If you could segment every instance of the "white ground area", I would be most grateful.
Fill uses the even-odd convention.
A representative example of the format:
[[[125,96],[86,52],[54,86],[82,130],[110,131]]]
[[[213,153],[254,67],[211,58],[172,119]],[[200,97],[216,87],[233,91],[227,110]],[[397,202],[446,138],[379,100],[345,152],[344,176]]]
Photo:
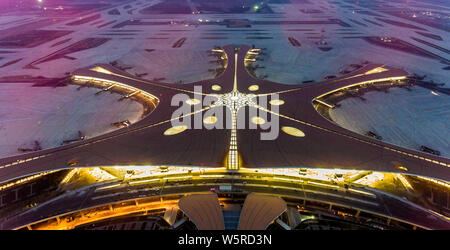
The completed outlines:
[[[160,81],[169,82],[173,83],[181,81],[184,83],[210,79],[213,77],[213,73],[206,71],[209,69],[217,68],[218,63],[207,63],[210,61],[217,60],[213,57],[207,55],[206,48],[204,51],[194,50],[193,51],[187,50],[160,50],[149,52],[143,51],[140,49],[136,49],[125,55],[117,61],[122,65],[134,65],[133,69],[127,70],[129,72],[134,74],[149,73],[141,78],[152,80],[155,78],[166,78]],[[135,62],[141,62],[138,64]]]
[[[432,43],[438,46],[448,49],[450,36],[447,32],[414,22],[384,14],[377,11],[369,10],[387,19],[411,24],[426,29],[425,33],[430,33],[442,36],[443,42],[423,37],[417,34],[415,29],[403,28],[384,23],[371,16],[360,14],[328,4],[322,4],[327,1],[311,1],[313,4],[304,4],[298,5],[294,8],[282,4],[276,5],[279,11],[285,13],[285,19],[294,20],[295,16],[300,16],[302,20],[317,20],[319,16],[334,18],[338,18],[352,26],[348,28],[332,25],[302,25],[298,27],[284,25],[283,40],[263,42],[257,42],[268,48],[267,56],[263,57],[264,61],[257,64],[267,67],[263,69],[258,69],[257,75],[262,76],[267,74],[269,80],[286,83],[300,83],[305,80],[322,81],[325,75],[339,75],[339,70],[346,68],[351,64],[367,61],[389,65],[398,68],[402,68],[411,73],[422,75],[426,74],[428,78],[438,82],[443,82],[450,88],[450,71],[441,70],[446,66],[437,60],[377,46],[360,39],[343,39],[343,37],[374,36],[396,37],[445,58],[449,59],[449,54],[415,41],[410,37],[415,37]],[[309,8],[323,10],[324,14],[299,14],[299,9],[307,9]],[[325,52],[318,49],[317,42],[322,40],[327,43],[326,47],[332,47],[333,49]],[[286,37],[293,37],[301,43],[301,47],[292,47]],[[356,20],[369,26],[364,27],[354,23],[348,19]],[[384,25],[382,27],[366,22],[363,18]],[[291,31],[294,27],[298,29],[312,29],[312,31]],[[327,6],[330,10],[325,12],[320,6]],[[343,33],[361,33],[352,35]],[[392,5],[397,5],[396,3],[388,2]],[[368,10],[364,8],[358,8],[362,10]],[[421,13],[420,8],[417,13]]]
[[[377,63],[382,63],[397,68],[403,68],[409,72],[416,73],[420,75],[427,75],[427,79],[431,79],[440,83],[446,83],[446,87],[450,87],[450,83],[448,80],[450,76],[450,71],[441,70],[443,64],[436,60],[408,54],[400,51],[386,49],[368,44],[366,41],[357,39],[347,40],[343,39],[339,40],[337,39],[328,43],[333,49],[326,52],[320,51],[312,41],[305,41],[300,48],[289,47],[275,48],[270,50],[267,55],[262,57],[265,61],[257,63],[267,68],[257,70],[257,76],[269,75],[267,79],[278,82],[298,84],[306,80],[314,80],[318,82],[323,81],[323,77],[327,75],[333,75],[340,76],[339,71],[346,68],[351,69],[350,64],[359,64],[365,61]]]
[[[99,89],[91,88],[82,88],[77,92],[78,86],[72,85],[54,88],[48,87],[31,87],[31,84],[21,83],[8,84],[2,83],[0,87],[0,157],[21,154],[16,148],[33,148],[35,140],[39,141],[43,149],[59,146],[63,140],[74,139],[78,137],[78,130],[88,137],[96,136],[116,129],[110,123],[127,119],[131,122],[137,121],[143,113],[143,108],[140,103],[127,99],[119,102],[120,95],[108,92],[93,96]]]
[[[450,123],[450,98],[442,93],[438,96],[432,94],[430,90],[420,87],[414,86],[411,91],[399,88],[391,88],[388,93],[374,91],[368,92],[363,96],[368,100],[364,101],[358,98],[348,98],[340,102],[341,107],[335,108],[330,111],[330,116],[336,123],[345,128],[355,132],[363,134],[367,131],[372,131],[382,136],[383,141],[416,150],[419,150],[420,146],[424,145],[433,149],[440,151],[442,156],[450,158]]]
[[[305,80],[321,81],[325,75],[339,75],[338,71],[352,64],[368,60],[375,63],[381,63],[395,67],[403,68],[409,72],[428,75],[428,79],[445,83],[449,86],[450,71],[441,70],[445,65],[438,60],[410,54],[373,45],[360,39],[343,39],[343,37],[378,36],[397,37],[447,59],[447,53],[415,41],[411,37],[419,38],[448,49],[449,33],[444,31],[359,6],[346,4],[362,10],[368,10],[394,21],[409,23],[427,30],[426,32],[441,36],[442,42],[418,35],[414,29],[399,27],[381,22],[371,16],[340,7],[325,0],[319,0],[301,4],[269,4],[276,13],[270,14],[189,14],[167,15],[157,14],[145,15],[138,11],[160,1],[148,1],[141,5],[136,1],[101,11],[101,18],[87,23],[75,26],[65,26],[76,18],[70,18],[45,27],[43,29],[72,30],[73,33],[30,49],[17,50],[0,61],[0,65],[9,61],[20,58],[25,58],[16,64],[0,69],[0,75],[11,75],[11,67],[16,75],[44,75],[48,77],[56,77],[80,67],[84,67],[97,63],[108,63],[116,60],[125,65],[134,67],[130,72],[147,73],[145,79],[164,78],[169,82],[188,82],[208,79],[214,75],[207,70],[218,66],[208,61],[215,59],[207,56],[206,51],[216,45],[237,44],[254,44],[258,47],[267,48],[267,53],[258,64],[266,68],[257,70],[257,76],[267,76],[269,80],[291,84],[300,83]],[[112,39],[99,47],[69,54],[74,60],[63,58],[36,65],[39,69],[22,69],[25,65],[41,57],[49,54],[87,37],[106,37]],[[195,22],[216,22],[228,18],[245,18],[255,21],[321,21],[338,18],[352,27],[344,27],[336,24],[266,25],[254,25],[250,28],[227,28],[223,25],[194,25]],[[169,25],[131,25],[113,29],[112,26],[127,20],[138,20],[146,22],[174,21]],[[30,15],[20,19],[15,15],[4,16],[0,19],[0,23],[6,23],[8,29],[18,19],[17,25],[37,20]],[[326,52],[319,50],[316,42],[325,40],[332,49]],[[173,43],[184,37],[188,38],[180,48],[172,48]],[[301,47],[292,47],[287,38],[292,37],[301,42]],[[299,10],[312,9],[324,11],[318,14],[305,14]],[[121,15],[110,15],[106,12],[116,8],[120,11]],[[127,13],[126,5],[131,5],[135,10],[132,15]],[[51,47],[55,43],[70,38],[70,42]],[[427,9],[411,7],[418,14]],[[363,19],[374,21],[384,26],[382,27],[369,23]],[[110,21],[116,22],[101,28],[97,26]],[[354,23],[350,19],[366,24],[367,28]],[[404,4],[388,2],[392,6]],[[253,37],[265,37],[271,39],[257,39]],[[156,49],[149,53],[144,49]],[[103,22],[94,25],[99,19]]]

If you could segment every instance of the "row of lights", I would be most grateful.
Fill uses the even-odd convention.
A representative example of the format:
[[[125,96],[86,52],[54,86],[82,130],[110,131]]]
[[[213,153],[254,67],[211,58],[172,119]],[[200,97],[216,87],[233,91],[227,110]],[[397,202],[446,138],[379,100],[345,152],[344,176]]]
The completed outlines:
[[[139,91],[139,93],[143,96],[147,97],[147,98],[157,102],[158,104],[159,100],[156,96],[155,96],[149,93],[122,83],[121,83],[114,81],[99,78],[93,77],[75,75],[73,78],[74,81],[81,81],[90,82],[90,81],[94,82],[110,84],[109,86],[113,85],[116,86],[132,91],[131,93]]]
[[[234,170],[238,170],[239,168],[238,152],[237,145],[237,109],[233,109],[232,112],[232,125],[231,136],[229,152],[228,160],[227,169]]]
[[[13,186],[25,183],[43,176],[54,172],[56,171],[48,171],[50,172],[46,172],[34,175],[28,177],[22,178],[13,182],[8,183],[0,186],[0,191],[7,189]]]

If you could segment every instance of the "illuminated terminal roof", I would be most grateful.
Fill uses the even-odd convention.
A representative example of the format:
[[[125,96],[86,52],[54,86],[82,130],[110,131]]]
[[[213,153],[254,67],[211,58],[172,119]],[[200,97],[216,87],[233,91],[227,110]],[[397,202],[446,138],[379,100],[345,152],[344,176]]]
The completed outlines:
[[[395,81],[404,79],[408,73],[400,69],[389,69],[381,65],[367,65],[349,74],[320,83],[305,84],[296,86],[277,83],[253,78],[246,70],[244,60],[251,47],[242,45],[238,50],[231,46],[225,46],[222,53],[228,60],[226,69],[220,76],[214,79],[179,85],[144,80],[105,64],[100,64],[93,68],[75,70],[73,77],[74,84],[88,84],[102,89],[119,88],[127,98],[144,98],[153,109],[141,120],[127,127],[96,137],[55,148],[0,159],[0,183],[42,172],[76,167],[169,165],[186,166],[223,167],[230,169],[284,167],[362,170],[403,173],[446,181],[450,180],[449,159],[397,146],[349,131],[328,120],[316,111],[315,104],[327,103],[319,98],[346,88],[386,81]],[[183,101],[191,105],[192,112],[182,117],[189,118],[196,114],[201,114],[200,124],[213,125],[232,123],[232,128],[194,129],[195,119],[183,119],[184,124],[174,125],[170,123],[180,117],[171,117],[177,107],[171,105],[171,97],[177,94],[184,94],[187,98]],[[264,126],[269,124],[268,115],[273,115],[279,118],[279,136],[273,140],[261,140],[260,136]],[[257,129],[244,129],[237,127],[240,117],[249,117],[249,121]],[[257,101],[268,97],[270,105],[266,108],[259,106]],[[213,99],[212,105],[204,105],[201,99],[206,97]],[[211,111],[223,111],[224,116],[211,116]],[[197,93],[193,87],[201,85],[205,93]],[[252,109],[258,110],[257,116],[252,113]]]

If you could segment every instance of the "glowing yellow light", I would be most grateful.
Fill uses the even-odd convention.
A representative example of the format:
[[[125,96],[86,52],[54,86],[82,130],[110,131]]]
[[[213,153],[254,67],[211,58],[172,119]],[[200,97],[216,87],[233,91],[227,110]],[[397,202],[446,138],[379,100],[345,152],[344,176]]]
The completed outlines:
[[[403,175],[397,174],[397,177],[407,189],[412,189],[412,187],[410,183],[408,181]]]
[[[78,172],[78,168],[77,170],[76,168],[69,171],[69,172],[61,182],[61,184],[68,183],[73,176]]]
[[[164,180],[168,180],[181,179],[188,179],[194,177],[191,175],[187,176],[183,176],[169,177],[163,177]]]
[[[89,175],[96,179],[98,181],[103,181],[116,179],[117,177],[114,176],[104,170],[100,168],[96,167],[97,168],[92,168],[82,169],[82,170],[84,173]]]
[[[405,167],[400,165],[395,167],[397,168],[395,169],[398,169],[403,171],[407,171],[409,170]]]
[[[293,127],[284,126],[280,129],[282,129],[282,131],[292,136],[300,137],[304,137],[305,136],[304,132],[298,129]]]
[[[51,173],[53,173],[56,171],[50,171],[48,172],[42,173],[34,175],[28,177],[22,178],[13,182],[8,183],[0,186],[0,191],[11,187],[15,185],[21,184],[26,182],[40,177]]]
[[[196,105],[200,103],[200,100],[196,99],[192,99],[194,98],[186,100],[186,103],[190,105]]]
[[[168,129],[164,132],[164,135],[174,135],[182,132],[186,130],[187,128],[187,126],[185,125],[181,125],[179,126],[175,126]]]
[[[203,121],[205,124],[213,124],[217,122],[217,118],[214,116],[207,116],[209,117],[205,117]]]
[[[263,118],[256,116],[254,117],[252,117],[251,122],[257,125],[262,124],[264,124],[266,122]]]
[[[117,184],[109,184],[109,185],[97,188],[96,188],[95,192],[102,190],[113,189],[111,188],[117,187],[121,185],[120,183],[115,183]]]
[[[450,183],[442,181],[436,180],[431,178],[419,176],[417,176],[418,178],[426,180],[440,185],[444,186],[448,188],[450,188]]]
[[[112,72],[105,69],[101,67],[98,66],[91,69],[91,70],[102,73],[109,74],[113,74]]]
[[[150,180],[146,180],[134,181],[128,183],[131,185],[137,184],[141,183],[144,183],[158,181],[161,179],[148,179]]]
[[[275,106],[282,105],[285,103],[283,100],[275,99],[276,100],[271,100],[269,103],[272,105],[277,105]]]
[[[159,99],[155,96],[149,93],[145,92],[141,90],[125,84],[114,81],[109,80],[101,78],[92,77],[75,75],[73,77],[74,82],[75,81],[94,82],[109,84],[113,84],[119,87],[124,88],[128,90],[136,92],[136,91],[140,91],[140,95],[143,95],[151,99],[153,99],[159,102]]]
[[[225,177],[225,175],[199,175],[200,178],[221,178]]]
[[[384,173],[377,172],[373,172],[373,173],[367,175],[362,178],[355,181],[353,182],[355,183],[370,186],[372,186],[379,182],[383,181],[385,177]]]
[[[252,85],[248,87],[248,90],[252,91],[256,91],[259,90],[259,86],[257,85]]]
[[[315,98],[315,100],[319,99],[330,94],[338,91],[344,89],[348,89],[348,88],[360,85],[368,84],[372,84],[378,82],[388,81],[401,80],[406,79],[406,76],[399,76],[399,77],[381,78],[379,79],[366,81],[360,82],[353,84],[347,85],[347,86],[336,89],[333,90],[323,94]]]
[[[389,70],[382,67],[378,67],[376,68],[371,70],[366,72],[367,73],[363,73],[366,75],[371,74],[378,73],[386,71],[387,71]]]
[[[331,105],[325,102],[318,99],[315,99],[315,101],[324,105],[328,107],[329,108],[333,108],[336,106],[332,105]]]
[[[220,91],[221,90],[221,86],[219,85],[213,85],[212,84],[211,89],[215,91]]]

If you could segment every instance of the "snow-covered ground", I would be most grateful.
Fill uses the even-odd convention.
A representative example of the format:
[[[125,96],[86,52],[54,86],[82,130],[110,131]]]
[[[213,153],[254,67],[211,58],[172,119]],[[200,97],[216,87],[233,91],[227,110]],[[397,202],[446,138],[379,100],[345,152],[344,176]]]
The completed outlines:
[[[78,86],[72,85],[54,88],[46,87],[31,87],[31,84],[23,83],[1,83],[0,88],[0,157],[9,156],[19,154],[18,148],[33,148],[35,140],[39,141],[43,149],[59,146],[63,140],[76,139],[79,131],[88,137],[93,137],[116,129],[110,123],[128,119],[132,123],[138,120],[144,111],[141,104],[128,99],[119,102],[120,95],[108,92],[103,93],[97,96],[93,95],[99,90],[94,88],[82,88],[77,92]]]
[[[446,66],[438,60],[427,58],[373,45],[361,39],[342,39],[346,37],[369,36],[390,36],[399,38],[442,57],[449,58],[447,53],[415,41],[411,37],[419,38],[448,49],[449,33],[444,31],[384,14],[375,10],[369,10],[390,20],[413,24],[424,29],[429,33],[441,36],[442,41],[420,36],[415,29],[404,28],[380,22],[375,17],[354,12],[350,9],[341,8],[325,0],[320,0],[299,4],[270,4],[276,14],[228,14],[168,15],[158,14],[146,15],[138,12],[144,5],[136,5],[137,1],[129,3],[137,10],[131,15],[123,8],[128,3],[116,8],[120,11],[121,15],[108,15],[109,8],[101,12],[101,19],[76,26],[65,26],[74,19],[45,26],[45,29],[70,30],[74,32],[67,35],[33,48],[21,49],[1,60],[0,64],[16,59],[23,58],[23,60],[8,67],[0,68],[0,75],[11,75],[11,67],[16,75],[44,75],[50,77],[58,77],[77,68],[84,67],[97,63],[108,63],[116,60],[130,66],[136,67],[134,71],[148,74],[145,78],[163,78],[175,82],[181,81],[186,82],[202,80],[214,76],[209,70],[217,66],[208,62],[214,58],[207,56],[206,51],[216,45],[237,44],[254,44],[259,47],[267,47],[267,55],[262,57],[264,61],[257,63],[266,68],[257,70],[257,76],[267,75],[269,80],[291,84],[313,79],[319,81],[326,75],[333,74],[338,76],[338,71],[353,63],[359,63],[366,60],[401,68],[419,74],[427,74],[429,79],[449,85],[447,81],[450,75],[450,71],[441,69]],[[185,26],[185,21],[194,22],[199,20],[213,22],[227,18],[245,18],[255,21],[322,21],[330,19],[339,19],[352,27],[345,27],[335,24],[314,24],[254,25],[250,28],[226,28],[226,26],[211,25]],[[40,70],[22,68],[39,58],[49,54],[88,37],[104,37],[112,39],[97,48],[71,53],[75,60],[62,58],[36,65]],[[111,28],[115,25],[128,20],[139,20],[143,22],[174,21],[179,23],[165,25],[128,25],[121,28]],[[316,41],[325,40],[334,49],[325,52],[317,49]],[[0,19],[1,23],[14,24],[17,16],[4,16]],[[180,48],[172,48],[173,44],[182,37],[188,38]],[[288,42],[288,37],[293,37],[301,43],[301,47],[294,47]],[[324,11],[319,14],[305,14],[299,10],[312,9]],[[52,47],[54,43],[71,38],[71,41]],[[20,24],[37,20],[27,16]],[[110,21],[117,21],[101,28],[97,27]],[[373,25],[365,20],[376,22],[384,26]],[[351,20],[363,23],[368,27],[355,24]],[[158,2],[147,2],[145,7]],[[265,37],[269,39],[258,39],[254,37]],[[389,3],[393,5],[401,5],[401,3]],[[103,20],[98,25],[91,24]],[[151,53],[145,49],[155,49]],[[368,10],[361,6],[360,10]]]
[[[347,67],[351,64],[358,64],[366,61],[377,63],[382,63],[397,68],[402,68],[412,73],[416,73],[420,75],[427,75],[427,79],[431,79],[437,82],[442,82],[446,83],[446,87],[450,87],[449,79],[450,75],[450,71],[441,70],[443,64],[436,60],[413,55],[398,51],[380,48],[369,44],[365,41],[360,39],[342,40],[337,39],[328,43],[334,49],[326,52],[320,51],[312,41],[304,41],[301,48],[293,47],[280,47],[272,49],[263,57],[264,61],[257,63],[266,68],[257,70],[257,76],[269,75],[267,79],[277,82],[290,83],[300,83],[307,80],[323,81],[323,77],[327,75],[333,75],[340,76],[339,71]]]
[[[125,55],[118,60],[119,64],[124,65],[134,65],[133,69],[127,70],[129,72],[135,74],[147,73],[148,75],[143,76],[142,78],[151,80],[155,78],[165,78],[162,82],[168,82],[175,83],[181,81],[187,83],[202,80],[211,79],[213,75],[208,69],[218,68],[218,64],[214,62],[212,63],[207,62],[216,60],[214,57],[208,56],[206,49],[202,51],[196,50],[158,50],[150,52],[142,52],[142,49],[136,49]]]
[[[444,31],[396,17],[390,16],[370,9],[373,13],[382,15],[387,19],[410,24],[426,29],[426,33],[430,33],[441,36],[443,40],[439,41],[418,35],[415,29],[403,28],[384,23],[371,16],[357,13],[347,9],[339,8],[325,1],[310,1],[312,4],[289,5],[277,4],[277,10],[284,13],[284,19],[293,20],[319,20],[315,17],[322,16],[330,18],[337,18],[352,26],[347,28],[336,25],[304,25],[298,26],[282,25],[282,32],[278,35],[281,39],[277,39],[258,42],[262,46],[266,46],[268,50],[267,56],[263,57],[264,61],[257,63],[265,69],[258,69],[257,75],[262,76],[266,74],[269,80],[286,83],[300,83],[305,80],[322,81],[325,75],[339,75],[339,70],[344,68],[351,64],[367,61],[389,65],[398,68],[402,68],[409,72],[424,75],[437,82],[443,82],[450,88],[450,71],[441,69],[446,65],[437,60],[373,45],[361,39],[354,38],[345,40],[343,37],[376,36],[396,37],[442,57],[449,59],[449,54],[415,41],[410,37],[415,37],[444,48],[449,49],[450,34]],[[307,9],[309,8],[323,10],[324,14],[299,14],[299,9]],[[322,40],[327,43],[326,47],[332,47],[333,49],[325,52],[318,49],[317,42]],[[301,47],[292,47],[288,41],[287,37],[293,37],[301,43]],[[350,19],[354,20],[367,25],[367,27],[355,24]],[[331,10],[325,11],[319,7],[324,5]],[[367,19],[384,26],[375,25],[366,21]],[[392,5],[402,6],[401,3],[388,2]],[[354,5],[353,7],[362,10],[369,10],[362,7],[358,8]],[[294,28],[306,30],[293,31]],[[418,15],[422,11],[417,11]]]
[[[358,133],[363,134],[368,131],[372,131],[382,136],[383,141],[416,150],[419,150],[420,146],[424,145],[433,149],[440,151],[442,156],[450,158],[450,98],[445,94],[433,95],[430,90],[416,86],[410,91],[399,88],[391,88],[388,93],[374,91],[368,92],[363,96],[368,100],[364,101],[358,98],[348,98],[340,102],[341,106],[330,110],[330,116],[336,123],[345,128]]]

